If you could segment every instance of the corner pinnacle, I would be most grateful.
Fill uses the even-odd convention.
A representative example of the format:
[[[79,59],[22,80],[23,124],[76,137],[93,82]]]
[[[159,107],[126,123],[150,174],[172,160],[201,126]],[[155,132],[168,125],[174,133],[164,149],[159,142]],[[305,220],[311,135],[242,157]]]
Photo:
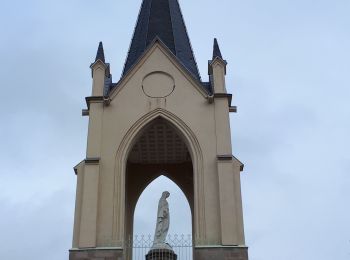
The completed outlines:
[[[214,39],[213,54],[213,60],[217,57],[221,58],[222,59],[223,59],[222,56],[218,43],[217,39],[215,37]]]
[[[105,58],[104,53],[103,44],[104,43],[100,42],[98,48],[97,54],[96,56],[95,63],[98,60],[103,61],[101,62],[105,63]]]

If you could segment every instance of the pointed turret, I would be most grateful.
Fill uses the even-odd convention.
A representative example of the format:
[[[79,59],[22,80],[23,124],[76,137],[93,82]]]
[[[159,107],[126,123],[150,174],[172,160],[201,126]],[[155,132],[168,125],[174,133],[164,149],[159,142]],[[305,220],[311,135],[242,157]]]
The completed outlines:
[[[213,51],[213,55],[212,60],[209,60],[208,65],[208,72],[210,79],[212,87],[212,90],[214,94],[221,93],[226,93],[225,80],[227,62],[223,59],[219,46],[218,42],[216,38],[214,38]]]
[[[213,52],[213,56],[212,60],[213,60],[217,57],[221,58],[222,59],[223,59],[222,56],[219,46],[218,42],[216,38],[214,38]]]
[[[92,63],[90,67],[92,71],[93,83],[92,92],[92,96],[103,96],[105,92],[105,83],[109,80],[111,80],[110,70],[109,68],[109,64],[105,62],[105,57],[104,53],[103,44],[104,43],[100,42],[98,48],[96,56],[94,63]]]
[[[100,42],[98,48],[95,61],[96,63],[99,60],[103,62],[104,64],[105,62],[105,58],[103,44],[104,43]]]
[[[200,75],[198,69],[191,46],[182,14],[179,5],[178,0],[143,0],[143,1],[128,54],[124,67],[123,76],[126,74],[137,61],[147,48],[156,38],[160,39],[178,59],[184,66],[196,79],[200,80]]]

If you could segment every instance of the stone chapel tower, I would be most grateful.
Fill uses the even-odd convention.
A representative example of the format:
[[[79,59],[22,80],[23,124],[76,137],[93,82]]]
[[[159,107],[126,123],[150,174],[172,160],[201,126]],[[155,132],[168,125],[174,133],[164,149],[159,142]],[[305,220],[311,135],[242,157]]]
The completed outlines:
[[[182,190],[188,199],[192,213],[194,251],[192,259],[199,260],[214,259],[247,260],[248,254],[244,236],[240,176],[244,165],[232,155],[229,114],[237,109],[231,105],[232,95],[226,92],[225,77],[227,63],[221,54],[217,40],[214,40],[213,55],[208,64],[208,80],[204,82],[199,73],[179,5],[178,0],[143,0],[137,23],[121,78],[114,84],[110,70],[110,64],[106,62],[102,43],[100,43],[95,61],[91,65],[93,82],[91,96],[86,98],[87,109],[83,110],[83,115],[89,117],[86,158],[74,168],[77,178],[77,186],[73,244],[70,254],[70,260],[115,259],[131,260],[124,243],[133,233],[133,215],[138,198],[149,183],[162,174],[174,181]]]

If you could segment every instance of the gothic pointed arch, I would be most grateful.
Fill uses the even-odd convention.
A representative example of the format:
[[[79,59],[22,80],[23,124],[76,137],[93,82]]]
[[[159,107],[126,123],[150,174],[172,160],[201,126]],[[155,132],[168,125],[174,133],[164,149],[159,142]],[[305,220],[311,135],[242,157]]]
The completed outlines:
[[[180,118],[166,110],[159,108],[146,114],[134,123],[126,133],[117,150],[115,158],[115,178],[114,212],[125,212],[126,208],[126,192],[125,188],[126,184],[126,174],[128,158],[131,150],[145,127],[158,118],[164,120],[174,128],[181,137],[186,145],[191,158],[194,185],[193,186],[193,222],[194,236],[199,239],[205,239],[205,233],[204,194],[203,157],[201,148],[195,135],[192,131]],[[118,218],[114,218],[113,232],[114,240],[117,241],[121,241],[124,239],[123,235],[116,236],[118,234],[122,234],[126,235],[125,225],[125,216]]]

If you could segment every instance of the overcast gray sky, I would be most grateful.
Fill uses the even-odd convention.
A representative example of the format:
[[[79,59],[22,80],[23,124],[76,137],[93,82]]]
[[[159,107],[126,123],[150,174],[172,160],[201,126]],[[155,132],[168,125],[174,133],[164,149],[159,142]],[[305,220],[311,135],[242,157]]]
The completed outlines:
[[[246,164],[242,177],[246,238],[252,260],[311,260],[350,260],[350,152],[350,110],[349,106],[350,92],[350,2],[346,0],[218,0],[181,0],[181,4],[196,57],[203,79],[207,78],[207,61],[211,56],[213,36],[218,38],[224,58],[229,62],[227,77],[228,90],[234,94],[234,103],[240,112],[231,116],[234,155]],[[84,97],[90,95],[91,81],[89,66],[95,57],[98,41],[104,42],[107,61],[111,63],[115,81],[119,79],[133,31],[141,0],[118,1],[114,0],[59,0],[1,1],[0,26],[0,94],[0,259],[46,259],[55,260],[68,259],[67,251],[71,246],[76,180],[72,167],[84,158],[86,146],[87,118],[80,117],[81,109],[85,107]],[[146,213],[146,219],[138,218],[138,224],[147,221],[154,222],[152,213]],[[151,197],[149,190],[143,197],[143,201],[159,199]],[[174,202],[170,206],[175,210],[180,207]],[[186,231],[186,226],[179,226],[177,230]],[[168,180],[157,180],[164,184]]]

